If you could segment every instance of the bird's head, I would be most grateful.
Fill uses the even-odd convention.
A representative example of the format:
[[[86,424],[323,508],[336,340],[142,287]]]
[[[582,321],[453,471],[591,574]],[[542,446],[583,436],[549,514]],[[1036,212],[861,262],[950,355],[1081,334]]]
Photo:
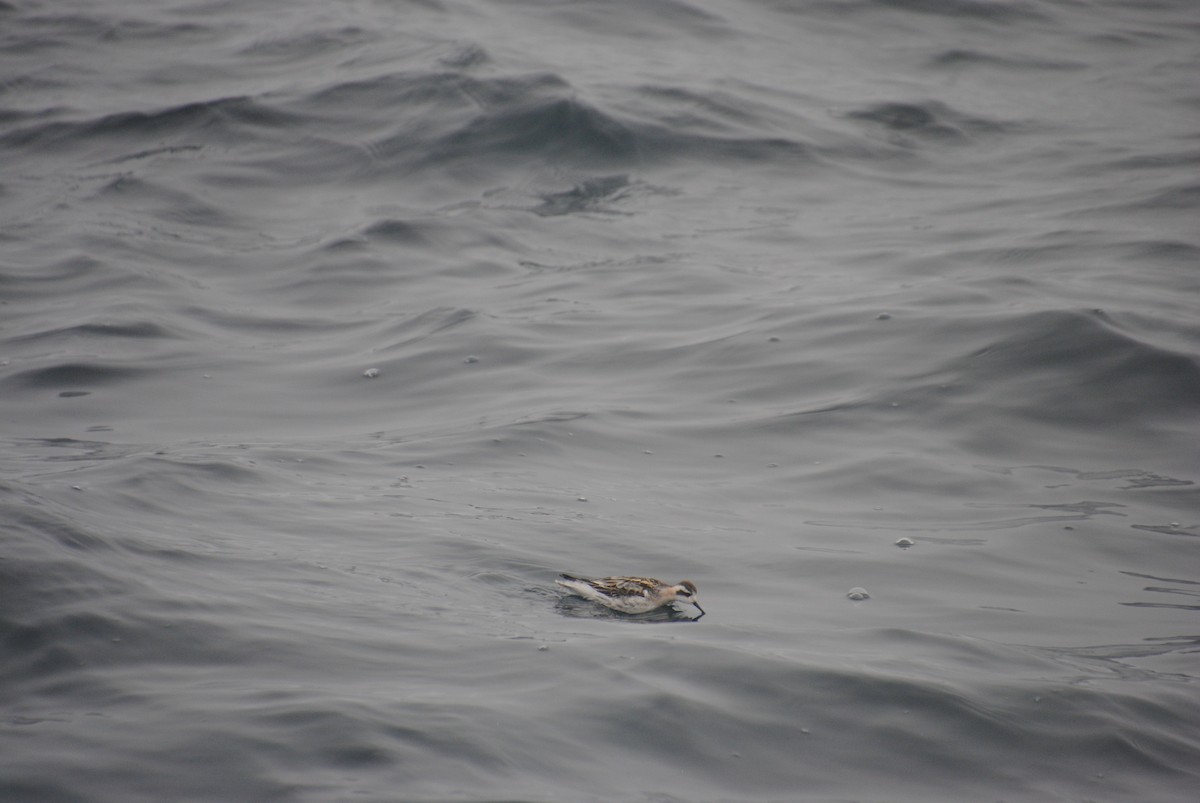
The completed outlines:
[[[697,589],[694,583],[688,580],[685,580],[674,586],[675,596],[677,601],[685,602],[695,606],[700,612],[702,616],[705,612],[699,604],[697,600]]]

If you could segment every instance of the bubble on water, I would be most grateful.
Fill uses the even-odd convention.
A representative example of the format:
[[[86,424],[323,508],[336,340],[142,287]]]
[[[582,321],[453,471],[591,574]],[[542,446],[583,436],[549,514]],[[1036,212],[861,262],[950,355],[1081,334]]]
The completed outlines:
[[[470,355],[465,358],[464,363],[471,364],[479,362],[479,357],[474,355]]]
[[[905,549],[914,546],[915,542],[911,538],[907,537],[902,537],[895,541],[895,546]]]
[[[380,369],[372,367],[367,369],[362,373],[365,378],[374,378],[380,376]]]
[[[869,594],[863,587],[856,587],[848,591],[846,595],[848,598],[854,601],[862,601],[870,598]]]
[[[893,316],[889,313],[884,312],[877,315],[876,318],[878,320],[890,320]]]

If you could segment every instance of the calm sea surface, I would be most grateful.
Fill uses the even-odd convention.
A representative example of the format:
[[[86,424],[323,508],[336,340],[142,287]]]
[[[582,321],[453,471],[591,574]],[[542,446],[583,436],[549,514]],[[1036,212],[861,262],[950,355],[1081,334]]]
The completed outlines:
[[[644,801],[1190,801],[1200,788],[1200,10],[1194,0],[557,0],[0,1],[0,798],[7,802]],[[622,617],[558,592],[557,572],[691,578],[708,613]]]

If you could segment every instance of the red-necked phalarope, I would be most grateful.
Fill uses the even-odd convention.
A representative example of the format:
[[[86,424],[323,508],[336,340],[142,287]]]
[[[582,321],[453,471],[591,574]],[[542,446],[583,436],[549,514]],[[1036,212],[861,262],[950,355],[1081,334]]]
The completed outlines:
[[[694,605],[703,617],[705,612],[696,600],[697,590],[694,584],[687,580],[672,585],[654,578],[622,576],[590,579],[561,574],[556,583],[583,597],[623,613],[636,614],[649,612],[677,601]]]

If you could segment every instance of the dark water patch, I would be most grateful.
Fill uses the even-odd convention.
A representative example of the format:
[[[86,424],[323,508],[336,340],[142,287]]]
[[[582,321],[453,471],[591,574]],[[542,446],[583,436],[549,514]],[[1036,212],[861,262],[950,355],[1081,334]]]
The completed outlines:
[[[1200,150],[1184,150],[1180,151],[1155,153],[1136,153],[1114,160],[1103,162],[1099,169],[1136,172],[1164,170],[1175,171],[1183,168],[1200,166]],[[1079,173],[1094,173],[1097,167],[1089,165],[1077,169]]]
[[[1034,20],[1047,20],[1046,15],[1033,4],[1024,2],[994,2],[990,0],[861,0],[848,6],[861,10],[871,7],[889,8],[906,12],[946,17],[954,19],[970,19],[998,23],[1010,23]]]
[[[542,195],[542,202],[531,211],[545,217],[550,217],[588,211],[605,211],[610,203],[617,202],[629,192],[631,185],[628,175],[614,175],[594,178],[577,184],[568,191]]]
[[[1142,472],[1130,478],[1128,484],[1121,488],[1126,489],[1174,488],[1193,486],[1194,481],[1175,478],[1152,472]]]
[[[998,466],[978,465],[974,467],[986,471],[1011,476],[1015,471],[1029,469],[1053,472],[1072,476],[1074,479],[1090,482],[1113,480],[1127,483],[1115,486],[1122,490],[1132,490],[1156,488],[1176,488],[1194,486],[1194,481],[1166,476],[1157,473],[1136,468],[1120,469],[1101,471],[1090,471],[1067,467],[1043,465],[1021,466]]]
[[[288,732],[286,741],[296,750],[310,754],[312,760],[343,768],[367,768],[377,765],[391,765],[401,760],[396,750],[396,737],[403,728],[388,727],[389,723],[375,711],[316,707],[292,704],[286,705],[261,705],[251,718],[256,727],[274,734]]]
[[[363,231],[363,235],[370,240],[380,240],[398,244],[413,245],[420,245],[427,244],[429,240],[419,223],[395,219],[382,220],[372,224]]]
[[[296,66],[305,59],[325,57],[329,53],[358,47],[380,40],[381,33],[352,25],[340,27],[298,32],[281,32],[256,40],[237,51],[237,55],[264,61],[281,61]]]
[[[452,276],[467,270],[482,257],[510,258],[513,253],[522,251],[523,247],[506,232],[486,226],[464,226],[444,217],[425,216],[418,218],[386,218],[373,222],[362,231],[361,241],[370,243],[402,246],[424,249],[432,263],[438,265],[441,272],[449,272]],[[405,270],[400,276],[411,275]]]
[[[34,36],[56,35],[80,42],[98,42],[146,39],[157,42],[172,39],[179,35],[202,34],[212,34],[212,29],[199,23],[188,21],[163,23],[154,19],[153,15],[133,15],[114,13],[97,7],[90,13],[69,12],[61,13],[34,13],[21,16],[18,21],[23,29],[29,29]]]
[[[107,361],[78,361],[14,372],[0,379],[0,385],[18,389],[61,389],[65,386],[87,387],[105,386],[140,378],[153,373],[153,369]]]
[[[1132,191],[1123,193],[1119,196],[1089,194],[1089,199],[1095,199],[1092,203],[1080,204],[1078,208],[1068,210],[1060,214],[1065,218],[1087,218],[1098,214],[1125,213],[1140,213],[1191,212],[1200,206],[1200,184],[1188,183],[1145,191]],[[1095,172],[1089,165],[1085,172],[1090,174]]]
[[[182,314],[187,315],[190,319],[220,332],[237,332],[287,340],[295,343],[296,335],[331,335],[355,330],[368,326],[371,322],[351,320],[334,316],[315,318],[297,311],[293,313],[211,308],[187,307],[178,311]]]
[[[1141,589],[1145,592],[1180,596],[1191,600],[1190,604],[1179,603],[1160,603],[1126,602],[1121,604],[1129,606],[1154,607],[1165,607],[1186,610],[1200,610],[1200,591],[1184,588],[1176,588],[1165,586],[1147,586]]]
[[[845,118],[877,125],[897,136],[916,137],[940,143],[966,143],[978,135],[1005,133],[1015,129],[1012,124],[987,119],[959,112],[940,102],[930,101],[923,103],[885,102],[845,113]],[[905,139],[894,139],[894,143],[904,143]]]
[[[1163,209],[1170,210],[1193,210],[1200,206],[1200,184],[1183,184],[1153,193],[1132,206],[1155,210]]]
[[[182,458],[163,456],[142,456],[138,474],[125,480],[136,485],[140,481],[159,481],[165,477],[170,477],[179,483],[185,476],[192,482],[202,484],[229,485],[235,487],[250,487],[265,480],[259,471],[229,460]]]
[[[1132,529],[1141,531],[1175,536],[1200,537],[1200,527],[1194,526],[1183,526],[1173,523],[1171,524],[1158,524],[1154,525],[1142,524],[1137,524],[1131,525]]]
[[[1174,578],[1170,578],[1129,571],[1122,571],[1119,573],[1129,576],[1161,582],[1173,583],[1187,585],[1200,586],[1200,580],[1193,580]]]
[[[1118,503],[1091,501],[1086,500],[1081,502],[1053,504],[1035,504],[1029,506],[1034,508],[1055,511],[1061,511],[1072,514],[1078,514],[1084,517],[1089,518],[1100,515],[1110,515],[1123,517],[1127,514],[1115,510],[1127,507]]]
[[[21,777],[26,772],[14,773],[12,777],[0,780],[0,796],[15,803],[78,803],[89,803],[89,797],[81,790],[70,789],[71,784],[40,777],[27,779]]]
[[[213,620],[229,616],[230,611],[197,613],[189,610],[174,610],[170,617],[132,613],[103,615],[64,608],[50,607],[32,623],[16,626],[5,643],[20,660],[8,678],[13,682],[24,682],[27,688],[49,682],[51,672],[61,676],[52,680],[70,685],[72,676],[82,676],[79,682],[86,682],[86,677],[102,667],[114,667],[126,671],[139,665],[160,669],[171,666],[182,666],[191,669],[204,666],[217,667],[234,665],[253,652],[253,647],[224,627],[202,617]]]
[[[65,87],[63,83],[37,73],[30,73],[21,75],[11,75],[0,79],[0,96],[13,95],[13,102],[26,93],[47,92]],[[10,125],[65,114],[68,110],[64,108],[51,106],[33,109],[13,108],[0,108],[0,125]]]
[[[1077,684],[1083,686],[1096,684],[1098,680],[1112,679],[1142,683],[1163,683],[1168,688],[1189,683],[1192,679],[1185,673],[1177,671],[1176,659],[1194,654],[1200,641],[1200,635],[1184,635],[1145,638],[1133,643],[1101,644],[1081,647],[1057,646],[1033,648],[1036,653],[1047,656],[1067,669],[1080,672]],[[1164,718],[1164,734],[1168,732],[1173,715]],[[1162,711],[1148,710],[1151,722]],[[1144,607],[1136,604],[1119,603],[1124,607]],[[1148,708],[1154,705],[1153,701],[1148,701]]]
[[[965,531],[978,532],[1002,531],[1048,524],[1089,521],[1098,515],[1124,516],[1125,514],[1106,509],[1124,507],[1114,503],[1084,502],[1077,504],[1055,505],[1007,505],[1003,506],[1032,509],[1047,509],[1053,512],[1046,515],[1031,515],[977,520],[957,519],[951,523],[943,523],[909,520],[902,523],[878,523],[848,519],[837,522],[810,519],[807,523],[813,526],[923,533]],[[973,538],[950,538],[938,536],[922,535],[922,541],[957,546],[979,546],[987,543],[987,539]],[[915,482],[914,487],[921,485]]]
[[[1159,603],[1131,602],[1121,602],[1120,604],[1128,607],[1175,610],[1188,611],[1200,611],[1200,605],[1190,605]]]
[[[459,70],[467,70],[483,66],[492,63],[493,59],[483,46],[475,42],[465,42],[452,45],[448,52],[438,57],[438,63],[448,68]]]
[[[348,252],[353,253],[361,253],[369,250],[365,239],[358,237],[340,237],[326,243],[321,246],[321,250],[336,254]],[[381,265],[383,263],[373,263]]]
[[[14,455],[17,449],[22,449],[21,456],[30,459],[34,459],[39,463],[52,463],[73,462],[86,463],[109,460],[144,451],[145,447],[134,444],[116,444],[99,441],[88,441],[66,437],[22,439],[5,444]]]
[[[1135,261],[1149,260],[1180,265],[1191,265],[1200,264],[1200,244],[1178,240],[1164,239],[1153,239],[1128,242],[1121,245],[1122,249],[1128,254],[1128,258]]]
[[[690,37],[715,38],[729,38],[731,29],[727,20],[700,4],[683,0],[665,0],[659,3],[647,4],[632,0],[613,0],[606,2],[587,0],[577,3],[547,5],[527,0],[509,0],[510,4],[536,7],[539,14],[578,32],[614,37],[625,40],[657,42],[665,35],[673,37],[685,34]]]
[[[69,801],[148,803],[156,798],[221,800],[236,803],[259,801],[273,803],[295,799],[295,787],[290,784],[270,779],[265,762],[255,756],[268,754],[274,747],[238,733],[219,732],[199,724],[175,731],[169,738],[155,740],[135,731],[122,741],[119,761],[97,761],[97,751],[112,743],[113,722],[119,722],[136,703],[113,698],[101,699],[99,703],[82,704],[66,724],[53,723],[40,728],[42,738],[52,739],[64,748],[54,759],[44,755],[28,762],[10,777],[12,788],[30,790],[30,796],[10,798],[15,803],[64,800]],[[155,711],[155,727],[170,727],[167,711]],[[212,773],[212,766],[222,766],[222,773]]]
[[[197,145],[177,145],[151,148],[131,154],[123,155],[106,161],[99,164],[118,164],[147,159],[158,156],[169,155],[174,155],[191,152],[198,152],[203,150],[203,146]]]
[[[958,69],[964,67],[992,67],[1016,71],[1072,71],[1086,69],[1087,63],[1072,60],[1052,59],[1036,56],[1003,56],[991,53],[967,49],[949,49],[931,57],[930,62],[933,67]]]

